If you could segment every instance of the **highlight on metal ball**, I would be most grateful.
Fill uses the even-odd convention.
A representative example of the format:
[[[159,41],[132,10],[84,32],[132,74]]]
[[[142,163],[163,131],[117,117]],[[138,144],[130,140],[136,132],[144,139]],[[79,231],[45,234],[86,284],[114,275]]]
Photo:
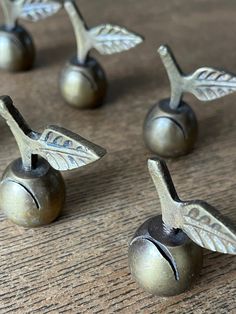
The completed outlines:
[[[219,70],[207,67],[197,69],[193,74],[185,75],[181,71],[171,50],[168,46],[162,45],[158,50],[158,52],[167,72],[169,78],[171,89],[171,95],[170,99],[162,100],[151,108],[146,117],[144,122],[143,131],[144,141],[148,149],[157,155],[163,157],[176,157],[184,155],[192,151],[196,142],[198,134],[198,123],[194,112],[188,104],[182,100],[185,92],[191,93],[197,98],[202,101],[210,101],[219,98],[236,91],[236,77],[224,71]]]
[[[15,0],[17,1],[7,0],[2,0],[0,3],[2,7],[5,19],[4,23],[0,27],[0,68],[12,72],[29,70],[33,66],[35,59],[35,46],[32,38],[28,31],[18,23],[18,19],[20,18],[31,21],[36,22],[49,16],[57,12],[61,7],[60,3],[52,0],[44,1],[39,0],[31,1]]]
[[[0,208],[10,220],[19,225],[26,227],[37,227],[50,223],[57,218],[63,208],[65,197],[65,185],[60,171],[73,170],[85,166],[98,160],[105,155],[106,151],[101,147],[93,143],[70,131],[57,126],[49,126],[41,133],[31,130],[21,115],[14,106],[9,96],[2,96],[0,99],[0,114],[5,120],[12,132],[18,145],[20,151],[21,157],[12,162],[7,168],[4,173],[0,185]]]
[[[163,296],[172,296],[180,294],[191,288],[198,276],[201,270],[203,261],[202,248],[217,252],[236,255],[236,228],[229,222],[213,207],[204,201],[181,201],[177,194],[167,167],[164,161],[156,158],[148,159],[148,166],[150,174],[157,190],[159,196],[162,215],[156,216],[147,220],[139,227],[129,245],[129,250],[128,254],[130,271],[133,277],[140,286],[146,291],[154,295]]]
[[[103,24],[90,29],[87,26],[82,16],[76,3],[71,0],[65,0],[64,5],[65,9],[71,21],[75,35],[77,47],[77,54],[67,62],[61,73],[59,83],[61,93],[65,101],[70,105],[79,109],[91,109],[99,106],[103,103],[107,90],[107,79],[104,71],[98,62],[90,56],[90,50],[94,48],[100,53],[105,55],[108,54],[118,53],[122,51],[131,49],[144,40],[141,37],[128,31],[124,28],[119,26],[108,24]]]

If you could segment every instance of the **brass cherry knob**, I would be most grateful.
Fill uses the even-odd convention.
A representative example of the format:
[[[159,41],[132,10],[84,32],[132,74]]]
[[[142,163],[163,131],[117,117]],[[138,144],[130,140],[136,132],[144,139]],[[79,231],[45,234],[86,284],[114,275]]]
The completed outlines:
[[[11,163],[6,169],[2,177],[0,188],[0,206],[4,213],[12,222],[25,227],[36,227],[51,223],[53,221],[59,216],[63,207],[65,199],[65,186],[64,181],[60,172],[52,168],[47,161],[41,158],[38,159],[36,168],[29,171],[25,171],[20,158]]]
[[[13,1],[11,0],[0,0],[5,18],[5,23],[0,28],[0,68],[6,70],[15,72],[16,71],[22,71],[29,70],[33,65],[35,58],[35,46],[32,37],[26,29],[18,24],[18,18],[21,18],[32,21],[37,21],[47,17],[53,14],[59,10],[62,4],[52,0],[47,1],[36,0],[32,1],[18,0]]]
[[[162,220],[162,216],[155,216],[145,222],[136,232],[134,237],[129,246],[129,265],[131,273],[140,286],[146,291],[152,294],[165,297],[170,296],[177,295],[189,289],[195,281],[199,274],[202,267],[203,258],[202,253],[202,249],[192,241],[189,238],[182,230],[176,229],[167,230]]]
[[[170,107],[170,99],[163,99],[149,111],[144,123],[144,140],[150,150],[156,153],[157,155],[165,157],[177,157],[190,152],[194,148],[198,133],[198,123],[195,114],[191,108],[186,102],[182,101],[176,110]]]
[[[219,98],[236,91],[236,77],[223,71],[211,68],[204,67],[197,70],[192,75],[183,75],[176,61],[174,56],[169,47],[163,45],[157,50],[165,67],[170,81],[171,89],[171,98],[162,100],[151,108],[146,117],[144,122],[143,131],[144,140],[147,147],[156,154],[163,157],[177,157],[189,153],[193,148],[197,139],[198,131],[198,126],[197,119],[194,112],[188,104],[182,100],[184,92],[188,92],[194,94],[200,101],[210,101]]]
[[[0,185],[0,206],[7,217],[15,223],[27,227],[35,227],[50,223],[57,218],[61,211],[65,200],[65,185],[60,171],[73,170],[84,166],[100,159],[107,152],[103,148],[90,142],[78,135],[60,127],[54,126],[49,126],[41,133],[31,130],[13,104],[10,96],[2,96],[0,99],[0,115],[5,119],[11,130],[17,142],[22,157],[14,161],[8,166],[3,175]]]
[[[104,71],[100,65],[95,59],[90,57],[89,53],[92,48],[95,48],[100,54],[112,54],[131,49],[144,40],[139,36],[129,32],[126,29],[119,26],[107,24],[102,25],[89,29],[80,13],[76,2],[72,0],[64,0],[64,6],[68,14],[73,26],[77,45],[77,55],[68,61],[62,71],[59,82],[61,94],[66,102],[70,105],[79,109],[94,108],[102,104],[107,92],[107,80]]]
[[[176,192],[169,172],[165,163],[158,159],[149,159],[148,164],[150,173],[159,195],[162,213],[162,215],[151,218],[146,221],[139,227],[129,245],[129,266],[132,275],[139,285],[146,291],[152,294],[160,296],[172,296],[182,293],[191,287],[201,270],[202,266],[202,247],[214,251],[236,255],[236,230],[234,226],[223,218],[217,210],[207,203],[203,201],[181,201]]]

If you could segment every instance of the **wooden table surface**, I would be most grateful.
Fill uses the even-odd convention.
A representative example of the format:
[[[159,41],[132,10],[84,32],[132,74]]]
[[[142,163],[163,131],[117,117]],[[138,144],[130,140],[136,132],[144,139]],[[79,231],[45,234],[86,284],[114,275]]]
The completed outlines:
[[[101,0],[79,0],[80,7],[90,26],[105,22],[117,23],[144,35],[146,43],[124,54],[102,57],[95,54],[105,68],[109,81],[109,92],[105,106],[93,111],[78,111],[65,105],[58,92],[58,76],[65,62],[74,53],[75,45],[71,26],[64,11],[38,24],[24,23],[34,37],[37,48],[37,61],[34,70],[26,73],[12,74],[0,73],[0,93],[10,95],[19,109],[34,129],[41,130],[48,124],[59,124],[105,147],[109,153],[103,159],[92,165],[64,175],[67,187],[67,201],[61,217],[51,225],[36,229],[26,229],[13,225],[0,214],[0,313],[168,313],[236,313],[236,257],[205,251],[204,266],[197,284],[188,292],[172,298],[153,297],[141,290],[130,276],[127,258],[128,243],[137,227],[146,219],[160,212],[159,200],[147,169],[146,161],[151,155],[144,146],[142,139],[142,124],[149,107],[160,99],[169,96],[169,83],[164,69],[156,52],[160,44],[167,43],[171,46],[184,70],[190,72],[203,65],[223,68],[236,72],[236,17],[236,0],[168,0],[121,0],[117,1]],[[187,156],[174,160],[167,161],[181,199],[202,199],[208,201],[236,223],[236,95],[232,95],[210,103],[201,103],[190,95],[185,98],[194,109],[198,117],[200,129],[199,139],[194,152]],[[1,121],[0,143],[2,148],[0,155],[0,172],[20,153],[7,126]]]

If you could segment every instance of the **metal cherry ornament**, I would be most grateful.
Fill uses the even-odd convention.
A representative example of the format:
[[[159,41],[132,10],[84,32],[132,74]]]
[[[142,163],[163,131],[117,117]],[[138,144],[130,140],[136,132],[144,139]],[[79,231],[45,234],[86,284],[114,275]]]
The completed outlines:
[[[180,294],[189,289],[194,282],[201,271],[203,258],[202,255],[202,247],[214,251],[236,255],[236,229],[231,223],[226,221],[215,208],[203,201],[181,201],[177,194],[167,167],[163,161],[154,158],[148,160],[148,165],[149,171],[158,192],[160,200],[162,215],[151,218],[144,222],[136,232],[129,246],[129,265],[132,276],[143,289],[151,294],[166,297]]]
[[[65,200],[65,184],[60,172],[79,168],[96,161],[106,154],[106,150],[90,142],[76,134],[57,126],[48,126],[41,134],[30,129],[20,114],[14,106],[9,96],[2,96],[0,99],[0,115],[5,119],[11,130],[17,142],[22,157],[14,161],[8,166],[3,175],[0,185],[0,207],[8,218],[15,223],[27,227],[36,227],[48,224],[57,218],[61,211]]]
[[[107,92],[107,79],[104,71],[98,62],[88,54],[93,47],[102,54],[111,54],[130,49],[142,42],[143,39],[139,36],[129,32],[125,28],[108,24],[101,25],[90,29],[86,26],[86,24],[80,13],[76,2],[72,0],[64,0],[64,6],[68,14],[73,26],[75,34],[77,46],[77,55],[68,61],[61,73],[59,83],[61,93],[65,101],[70,105],[80,109],[94,108],[102,104]]]
[[[33,40],[28,31],[17,22],[18,18],[20,18],[35,22],[51,15],[57,12],[61,8],[61,4],[52,0],[48,1],[34,0],[0,0],[2,6],[5,19],[5,23],[0,28],[0,68],[6,70],[13,72],[18,71],[25,71],[30,69],[33,65],[35,58],[35,48]]]
[[[184,92],[188,92],[194,94],[200,101],[210,101],[219,98],[236,91],[236,77],[226,72],[211,68],[206,67],[200,68],[190,75],[183,75],[169,47],[163,45],[157,50],[165,67],[168,75],[171,87],[171,98],[162,100],[158,104],[154,105],[148,113],[144,122],[143,133],[146,146],[153,152],[162,157],[177,157],[189,153],[193,148],[197,139],[198,133],[198,125],[196,116],[194,112],[188,104],[182,100]]]

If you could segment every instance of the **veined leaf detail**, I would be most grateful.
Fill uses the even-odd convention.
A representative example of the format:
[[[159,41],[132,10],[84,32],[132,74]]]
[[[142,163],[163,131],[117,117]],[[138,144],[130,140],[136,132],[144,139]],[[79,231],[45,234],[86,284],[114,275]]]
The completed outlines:
[[[183,208],[183,224],[182,228],[185,233],[196,243],[200,246],[210,250],[219,252],[223,253],[236,254],[236,237],[235,233],[230,230],[223,221],[222,221],[216,217],[220,215],[216,212],[211,214],[206,207],[206,210],[202,204],[197,206],[192,205],[191,208],[187,206]],[[212,207],[210,211],[213,211]]]
[[[223,97],[236,91],[236,77],[231,74],[218,70],[210,68],[201,68],[196,70],[194,74],[189,77],[189,82],[187,83],[187,87],[188,91],[194,94],[199,100],[206,101],[210,101],[219,98]]]
[[[78,168],[93,162],[101,158],[105,153],[104,149],[67,130],[55,126],[51,126],[43,132],[38,141],[39,145],[39,148],[37,153],[47,160],[52,167],[58,170],[63,171]]]
[[[25,0],[22,6],[20,17],[27,20],[35,22],[46,18],[56,13],[62,6],[59,2],[51,0]]]
[[[106,24],[95,27],[89,31],[91,38],[93,42],[93,47],[98,50],[102,54],[109,54],[118,53],[122,51],[128,50],[134,47],[143,41],[141,37],[126,30],[126,29],[119,26],[115,26],[110,24]]]

